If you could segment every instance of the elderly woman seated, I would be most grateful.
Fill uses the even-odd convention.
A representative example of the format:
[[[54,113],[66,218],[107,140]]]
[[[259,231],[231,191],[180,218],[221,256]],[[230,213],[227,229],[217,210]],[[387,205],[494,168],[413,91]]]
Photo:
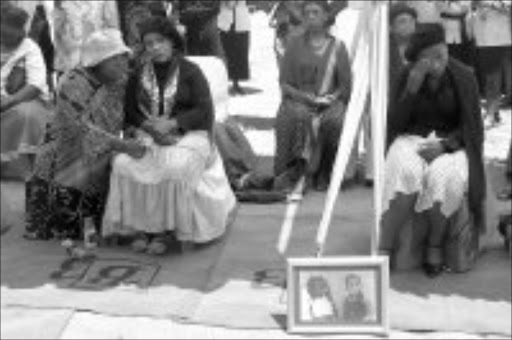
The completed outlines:
[[[214,145],[212,133],[214,120],[214,110],[208,83],[199,67],[183,57],[184,43],[174,24],[164,18],[154,17],[141,24],[141,38],[147,58],[135,72],[129,82],[126,97],[127,123],[137,128],[138,137],[145,142],[149,150],[140,161],[122,154],[114,159],[109,197],[103,223],[103,236],[117,234],[134,235],[135,239],[132,245],[134,251],[161,255],[167,253],[171,234],[185,245],[208,242],[223,235],[227,224],[229,214],[235,206],[235,198],[227,179],[221,159]]]
[[[405,54],[410,64],[403,74],[391,99],[388,123],[388,148],[385,165],[384,208],[380,245],[382,252],[388,255],[395,250],[397,237],[401,229],[414,212],[424,212],[428,219],[430,227],[427,233],[426,255],[424,259],[424,270],[428,276],[440,275],[449,259],[443,250],[447,238],[450,219],[468,198],[473,224],[471,228],[465,228],[458,237],[470,233],[474,235],[483,228],[483,202],[485,190],[485,182],[483,160],[483,131],[477,82],[472,71],[457,60],[449,58],[442,25],[426,24],[414,34]],[[459,252],[467,256],[475,252],[470,249]],[[468,242],[467,247],[475,247]]]
[[[67,238],[81,238],[84,221],[100,226],[109,178],[109,167],[112,155],[119,152],[128,154],[134,157],[141,157],[145,151],[145,147],[135,141],[127,141],[120,139],[124,118],[123,104],[124,90],[128,76],[128,58],[129,50],[122,40],[120,31],[113,29],[98,31],[90,35],[82,47],[82,67],[73,70],[65,76],[61,83],[56,102],[56,116],[47,133],[47,137],[36,159],[34,174],[27,183],[26,203],[27,217],[27,232],[25,236],[30,239]]]
[[[43,142],[44,129],[50,117],[50,112],[47,101],[48,94],[46,68],[42,54],[37,44],[26,36],[24,27],[28,19],[28,14],[22,9],[9,5],[2,5],[1,15],[0,38],[1,65],[0,78],[1,101],[0,106],[0,134],[1,162],[5,165],[20,161],[26,160],[25,156],[34,155],[38,147]],[[31,169],[24,169],[23,172],[27,172]]]

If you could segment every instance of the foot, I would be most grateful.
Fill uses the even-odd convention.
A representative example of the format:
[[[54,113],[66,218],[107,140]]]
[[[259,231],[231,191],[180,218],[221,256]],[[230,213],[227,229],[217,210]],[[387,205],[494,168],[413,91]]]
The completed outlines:
[[[424,263],[423,265],[423,269],[426,275],[431,278],[435,278],[441,275],[444,271],[444,265],[442,264],[436,264]]]
[[[156,236],[149,245],[146,252],[150,255],[158,255],[158,256],[167,254],[168,248],[166,241],[164,237],[158,236]]]
[[[131,246],[131,248],[134,252],[139,253],[145,252],[147,250],[149,241],[146,235],[142,234],[140,235],[138,235],[132,243]]]

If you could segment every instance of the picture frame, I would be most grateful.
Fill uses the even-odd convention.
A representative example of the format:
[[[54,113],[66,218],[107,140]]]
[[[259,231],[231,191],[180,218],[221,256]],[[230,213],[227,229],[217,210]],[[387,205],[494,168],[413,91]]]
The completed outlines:
[[[373,334],[386,336],[389,332],[388,307],[389,271],[388,258],[383,256],[367,256],[365,257],[331,257],[309,258],[290,258],[287,262],[287,289],[288,297],[287,328],[289,333],[302,334]]]

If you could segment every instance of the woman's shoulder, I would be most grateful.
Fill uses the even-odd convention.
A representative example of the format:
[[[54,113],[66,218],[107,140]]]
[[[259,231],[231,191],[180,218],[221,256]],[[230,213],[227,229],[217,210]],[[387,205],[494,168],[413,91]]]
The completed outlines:
[[[180,57],[179,65],[180,69],[180,77],[183,79],[187,79],[191,77],[197,77],[203,75],[203,73],[200,66],[195,62],[183,57]]]

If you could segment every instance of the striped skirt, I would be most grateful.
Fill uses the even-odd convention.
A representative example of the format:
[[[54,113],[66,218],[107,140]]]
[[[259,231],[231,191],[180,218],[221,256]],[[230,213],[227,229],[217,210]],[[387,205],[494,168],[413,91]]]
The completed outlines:
[[[432,208],[435,203],[441,203],[441,211],[445,217],[450,217],[459,209],[468,190],[468,183],[469,173],[467,156],[464,150],[442,155],[429,164],[418,154],[419,147],[426,139],[419,136],[408,135],[399,137],[392,144],[387,155],[385,165],[385,180],[383,194],[383,212],[388,211],[391,202],[398,193],[407,194],[417,193],[418,197],[415,208],[415,212],[421,212]]]

